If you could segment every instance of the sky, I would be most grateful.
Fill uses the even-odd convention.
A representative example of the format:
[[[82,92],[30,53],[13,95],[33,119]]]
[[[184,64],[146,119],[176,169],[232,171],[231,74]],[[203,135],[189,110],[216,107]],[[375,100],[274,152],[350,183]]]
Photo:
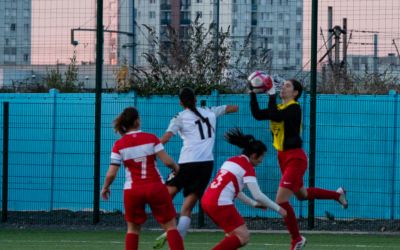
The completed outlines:
[[[333,6],[333,24],[342,26],[342,18],[348,18],[348,30],[352,33],[349,48],[349,54],[373,54],[373,45],[363,45],[359,43],[373,43],[373,33],[378,32],[379,55],[383,56],[389,53],[396,53],[391,41],[395,38],[400,49],[400,0],[319,0],[319,14],[318,27],[322,27],[325,38],[327,37],[327,12],[328,6]],[[43,64],[68,63],[74,49],[70,42],[70,28],[95,28],[95,0],[32,0],[32,64]],[[76,38],[81,43],[77,47],[78,62],[85,61],[93,61],[95,48],[95,32],[77,32]],[[303,27],[303,63],[307,62],[310,54],[311,0],[304,0]],[[322,37],[319,32],[319,48],[323,45]],[[107,6],[108,0],[104,0],[104,6]],[[319,55],[325,53],[323,48]],[[107,25],[107,19],[104,24]]]

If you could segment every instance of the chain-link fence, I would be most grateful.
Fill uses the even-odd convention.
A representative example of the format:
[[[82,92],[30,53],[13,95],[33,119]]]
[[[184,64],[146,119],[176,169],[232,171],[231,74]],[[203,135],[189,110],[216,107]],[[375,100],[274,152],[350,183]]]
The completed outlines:
[[[189,49],[185,46],[193,35],[197,24],[202,25],[204,37],[196,42],[204,45],[210,41],[216,44],[222,41],[223,45],[207,46],[215,55],[209,63],[222,66],[214,75],[215,81],[243,82],[248,73],[256,69],[287,78],[297,78],[308,83],[310,66],[311,22],[311,1],[283,0],[234,0],[230,1],[198,0],[153,0],[149,1],[103,0],[104,45],[103,88],[128,90],[136,83],[131,66],[150,72],[154,66],[151,59],[158,58],[163,66],[168,66],[174,57],[173,64],[179,64],[179,56]],[[4,10],[0,16],[1,37],[0,42],[0,85],[3,91],[19,91],[42,92],[54,87],[67,92],[76,92],[95,87],[96,50],[96,1],[62,1],[28,0],[10,1],[0,0],[0,7]],[[343,1],[324,0],[318,2],[318,90],[327,93],[386,93],[388,88],[397,88],[399,65],[399,25],[399,2],[395,0],[373,1]],[[176,39],[183,50],[170,50]],[[204,56],[210,55],[196,46],[194,49]],[[194,74],[195,70],[184,69],[185,73]],[[160,82],[164,79],[155,79]],[[195,46],[200,44],[190,43]]]
[[[48,91],[54,87],[63,92],[90,92],[96,87],[96,71],[102,75],[101,89],[111,91],[124,91],[135,90],[138,94],[149,95],[153,93],[176,94],[173,90],[188,82],[202,93],[210,93],[214,87],[224,92],[244,93],[244,82],[249,73],[257,69],[286,78],[297,78],[309,86],[311,49],[311,1],[285,0],[238,0],[226,1],[204,0],[103,0],[104,45],[102,65],[96,65],[97,21],[97,1],[23,0],[0,2],[0,55],[0,91],[5,92],[43,92],[43,95],[1,95],[1,102],[10,101],[8,153],[9,172],[8,189],[9,220],[20,223],[71,221],[92,222],[93,196],[94,113],[94,95],[88,94],[63,95]],[[390,89],[398,90],[400,27],[400,2],[396,0],[368,1],[320,0],[318,11],[317,91],[322,94],[317,98],[316,185],[332,189],[341,184],[351,187],[349,194],[354,211],[338,211],[337,203],[316,202],[315,228],[334,229],[378,230],[383,227],[398,231],[399,209],[397,94],[388,95]],[[179,108],[175,98],[142,99],[134,95],[126,98],[116,94],[108,94],[103,99],[101,149],[101,174],[103,178],[108,161],[108,152],[115,135],[111,134],[110,121],[124,106],[137,105],[144,116],[144,128],[161,136],[169,119]],[[256,123],[250,115],[247,96],[208,97],[206,101],[210,104],[229,102],[240,104],[241,111],[222,122],[220,133],[234,125],[241,126],[270,143],[268,129],[264,123]],[[271,177],[263,182],[263,189],[273,198],[279,177],[277,168],[265,168],[260,175]],[[123,223],[121,201],[116,194],[110,203],[101,203],[101,211],[114,211],[116,216],[111,219]],[[308,150],[310,125],[309,96],[301,100],[304,112],[304,149]],[[305,220],[301,227],[309,227],[307,202],[295,203],[297,214]],[[233,150],[217,144],[216,153],[216,168]],[[257,217],[274,217],[273,213],[259,214],[242,207],[244,215],[252,217],[253,228],[257,228]],[[277,166],[271,149],[265,165]],[[180,147],[178,139],[167,148],[173,151]],[[281,228],[282,224],[271,219],[271,228]],[[23,212],[25,210],[37,211],[39,218]],[[366,96],[344,96],[340,94],[366,94]],[[121,178],[113,186],[121,184]],[[101,216],[100,223],[107,221]]]

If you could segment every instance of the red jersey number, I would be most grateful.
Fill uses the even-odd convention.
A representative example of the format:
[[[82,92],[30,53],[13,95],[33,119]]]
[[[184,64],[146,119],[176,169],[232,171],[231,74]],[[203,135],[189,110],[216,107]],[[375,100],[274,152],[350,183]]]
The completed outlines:
[[[220,186],[223,180],[224,175],[225,175],[229,172],[225,170],[220,170],[220,171],[217,176],[211,184],[210,188],[211,187],[213,189],[218,188],[218,186]]]

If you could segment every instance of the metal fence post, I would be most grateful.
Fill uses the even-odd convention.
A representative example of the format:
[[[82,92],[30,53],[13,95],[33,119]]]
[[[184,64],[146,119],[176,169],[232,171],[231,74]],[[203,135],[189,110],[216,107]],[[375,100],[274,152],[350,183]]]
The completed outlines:
[[[398,95],[395,91],[393,96],[394,102],[394,109],[393,138],[393,145],[392,172],[392,180],[391,187],[390,212],[390,219],[394,221],[395,215],[395,209],[396,205],[395,202],[396,182],[396,176],[397,154],[397,133],[398,105]]]
[[[53,98],[53,103],[52,124],[52,139],[51,160],[51,182],[50,203],[50,211],[52,211],[54,207],[54,186],[55,166],[55,157],[56,137],[56,124],[57,116],[56,118],[57,112],[57,98],[58,90],[56,89],[51,89],[49,92],[51,97]]]
[[[311,36],[311,58],[310,81],[311,85],[310,90],[310,134],[309,157],[309,187],[315,187],[315,164],[316,132],[316,94],[317,72],[317,63],[318,41],[318,0],[312,0],[312,13]],[[315,205],[314,201],[310,200],[308,204],[308,226],[309,230],[314,228],[314,217]]]
[[[103,63],[103,46],[104,40],[103,13],[103,0],[97,0],[97,26],[96,49],[96,80],[95,103],[95,120],[94,163],[94,168],[93,207],[93,224],[99,223],[100,205],[100,168],[101,160],[100,162],[101,154],[101,115],[102,85]]]
[[[2,188],[2,222],[6,222],[8,217],[8,149],[9,141],[8,143],[9,135],[9,102],[4,102],[3,105],[3,170],[2,183],[3,181]]]

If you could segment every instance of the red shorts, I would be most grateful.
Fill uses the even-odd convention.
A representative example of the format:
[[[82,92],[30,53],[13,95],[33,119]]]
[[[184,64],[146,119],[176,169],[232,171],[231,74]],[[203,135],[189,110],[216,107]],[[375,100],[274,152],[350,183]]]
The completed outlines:
[[[172,198],[168,192],[167,188],[164,184],[160,182],[161,183],[151,183],[143,185],[132,185],[132,189],[128,189],[124,190],[124,197],[125,219],[127,222],[131,222],[139,225],[144,223],[147,218],[145,210],[145,205],[147,204],[150,206],[152,213],[159,224],[164,224],[172,219],[176,217],[176,212],[172,202]]]
[[[206,214],[212,219],[215,224],[221,228],[227,233],[231,232],[235,229],[245,224],[245,222],[241,215],[238,212],[234,205],[223,205],[225,206],[212,205],[205,202],[204,203],[202,198],[201,204],[202,202],[202,207]]]
[[[303,177],[307,169],[307,157],[304,151],[300,149],[294,149],[283,151],[278,151],[278,159],[282,175],[280,183],[280,187],[283,187],[289,189],[295,193],[299,191],[300,188],[304,186]]]

